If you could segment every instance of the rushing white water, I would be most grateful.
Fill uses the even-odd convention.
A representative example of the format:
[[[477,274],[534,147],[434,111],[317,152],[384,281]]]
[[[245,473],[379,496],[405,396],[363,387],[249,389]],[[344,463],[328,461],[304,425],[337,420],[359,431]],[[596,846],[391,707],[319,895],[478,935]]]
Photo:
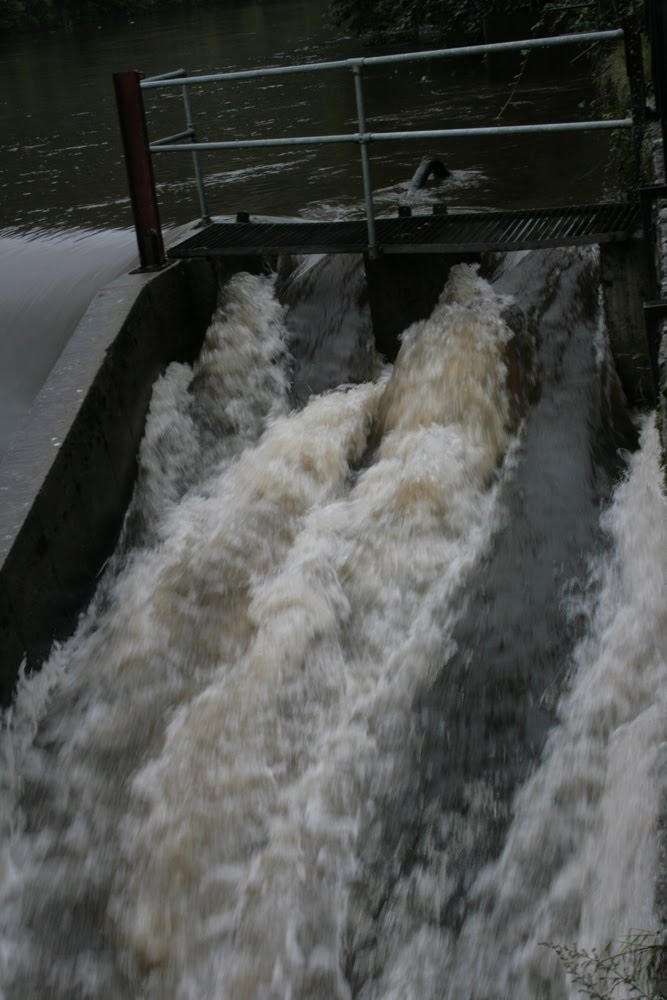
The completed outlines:
[[[513,821],[500,859],[480,876],[472,892],[474,912],[464,927],[455,975],[450,979],[447,996],[458,996],[461,985],[470,981],[471,962],[481,994],[524,998],[553,995],[558,973],[554,956],[546,951],[544,943],[574,942],[590,949],[638,928],[651,930],[657,927],[654,903],[657,854],[657,825],[664,797],[664,738],[667,701],[666,609],[663,589],[667,564],[667,506],[663,495],[658,434],[652,420],[645,428],[642,448],[632,461],[629,476],[619,488],[604,523],[613,543],[613,553],[600,568],[603,584],[588,634],[576,650],[574,682],[559,711],[559,723],[548,740],[543,764],[517,797]]]
[[[0,994],[6,997],[291,998],[379,997],[566,997],[564,979],[542,939],[595,943],[652,920],[662,715],[664,609],[659,602],[667,548],[655,431],[650,428],[603,522],[611,541],[584,591],[587,561],[600,542],[597,520],[608,477],[597,427],[611,424],[598,313],[577,304],[594,262],[576,252],[509,258],[492,287],[468,266],[456,267],[431,318],[408,329],[394,368],[382,369],[367,348],[367,323],[352,292],[338,326],[348,325],[347,367],[357,358],[360,383],[307,397],[314,356],[294,362],[302,409],[289,410],[291,361],[285,350],[307,340],[298,294],[320,295],[322,275],[295,274],[288,320],[268,278],[233,278],[195,368],[174,364],[156,386],[140,460],[140,475],[121,544],[75,637],[54,651],[41,673],[23,681],[5,727],[0,795],[4,832],[0,869]],[[575,676],[540,764],[510,807],[513,794],[539,755],[549,719],[530,685],[559,690],[569,668]],[[523,724],[477,732],[486,683],[497,708],[509,697]],[[530,343],[539,333],[542,394],[516,435],[531,375]],[[562,447],[565,469],[535,480],[544,445]],[[496,635],[504,613],[516,644],[510,666]],[[476,675],[476,643],[494,642],[493,667]],[[588,617],[573,660],[576,594]],[[509,294],[519,315],[507,326]],[[524,536],[514,523],[520,497]]]
[[[391,957],[376,995],[390,998],[417,994],[424,997],[547,998],[580,997],[578,987],[567,986],[563,969],[549,944],[571,944],[591,949],[625,937],[631,932],[657,930],[661,925],[655,910],[655,890],[658,873],[658,827],[665,794],[664,770],[667,667],[665,640],[667,617],[663,591],[667,562],[667,504],[663,493],[658,434],[652,420],[645,426],[642,445],[602,522],[613,544],[609,553],[592,571],[601,581],[601,591],[591,608],[588,630],[574,654],[572,687],[558,709],[559,721],[548,739],[542,764],[518,794],[500,858],[482,871],[468,892],[465,919],[458,937],[434,930],[425,917],[442,904],[449,888],[446,866],[436,850],[429,859],[429,867],[403,889],[403,908],[408,889],[419,897],[423,925]]]

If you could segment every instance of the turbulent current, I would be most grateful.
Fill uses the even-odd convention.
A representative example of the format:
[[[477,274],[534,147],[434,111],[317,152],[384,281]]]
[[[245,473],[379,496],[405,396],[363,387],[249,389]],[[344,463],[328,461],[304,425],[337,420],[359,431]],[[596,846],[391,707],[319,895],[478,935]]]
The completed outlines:
[[[41,672],[23,679],[1,733],[0,996],[66,998],[408,1000],[566,1000],[577,995],[548,942],[590,947],[660,923],[655,901],[665,752],[667,524],[657,432],[651,418],[637,429],[624,411],[598,301],[595,253],[574,250],[508,255],[483,277],[468,264],[455,267],[431,317],[405,330],[396,364],[386,366],[374,352],[359,261],[330,258],[297,260],[277,279],[239,274],[226,286],[195,366],[173,364],[155,386],[134,496],[118,546],[73,639],[55,648]]]

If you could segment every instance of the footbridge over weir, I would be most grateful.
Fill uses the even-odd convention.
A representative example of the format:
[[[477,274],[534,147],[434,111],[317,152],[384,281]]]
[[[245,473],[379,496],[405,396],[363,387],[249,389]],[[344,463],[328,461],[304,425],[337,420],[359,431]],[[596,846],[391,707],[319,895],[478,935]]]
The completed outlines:
[[[376,347],[386,357],[392,359],[397,355],[400,334],[413,322],[431,315],[452,264],[480,260],[484,254],[502,251],[597,244],[627,244],[639,229],[640,215],[637,205],[606,204],[531,211],[437,213],[431,216],[411,215],[409,207],[399,218],[378,218],[374,226],[374,254],[369,253],[366,224],[362,221],[272,223],[245,219],[239,222],[210,224],[168,251],[168,259],[180,259],[254,256],[271,259],[283,255],[322,253],[364,254],[369,303]],[[627,285],[624,268],[614,268]]]
[[[412,322],[430,313],[453,263],[474,260],[492,252],[590,244],[627,246],[643,237],[645,257],[653,257],[652,205],[657,193],[652,188],[633,204],[612,203],[511,211],[448,211],[445,206],[435,207],[433,215],[413,215],[409,206],[398,206],[399,218],[376,218],[369,152],[383,143],[598,130],[630,130],[638,175],[647,111],[647,105],[639,18],[632,16],[617,27],[604,30],[470,46],[196,75],[180,69],[147,78],[138,71],[116,73],[114,82],[142,269],[159,270],[171,260],[198,258],[275,258],[284,254],[355,253],[365,256],[370,306],[377,347],[387,357],[395,356],[400,332]],[[364,69],[379,65],[491,55],[496,53],[568,46],[588,46],[621,42],[624,47],[631,98],[631,113],[625,118],[470,127],[462,126],[385,132],[368,128],[363,86]],[[269,152],[289,147],[352,144],[359,148],[364,218],[344,221],[262,221],[243,211],[230,221],[212,221],[200,154],[262,148]],[[348,70],[353,81],[357,131],[334,134],[202,140],[198,135],[190,96],[192,87],[223,86],[230,81],[254,81],[291,74],[309,75]],[[200,230],[165,253],[153,172],[153,158],[167,153],[191,157],[201,217]],[[144,103],[146,92],[181,94],[185,121],[180,133],[149,139]],[[647,0],[649,34],[653,43],[653,76],[664,78],[662,0]],[[647,281],[641,298],[658,299],[657,284]],[[629,288],[639,284],[634,273],[621,282]],[[652,365],[657,372],[657,345],[651,347]],[[641,266],[651,274],[651,260],[645,260]],[[643,301],[636,300],[640,318]],[[651,321],[661,312],[653,308]]]

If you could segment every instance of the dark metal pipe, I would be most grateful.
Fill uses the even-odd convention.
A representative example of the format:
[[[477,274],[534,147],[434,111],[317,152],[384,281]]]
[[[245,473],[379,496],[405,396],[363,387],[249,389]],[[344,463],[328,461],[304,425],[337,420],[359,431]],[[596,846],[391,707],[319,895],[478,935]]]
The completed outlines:
[[[166,263],[145,115],[140,83],[143,75],[137,71],[126,71],[113,74],[114,85],[137,242],[142,270],[160,270]]]

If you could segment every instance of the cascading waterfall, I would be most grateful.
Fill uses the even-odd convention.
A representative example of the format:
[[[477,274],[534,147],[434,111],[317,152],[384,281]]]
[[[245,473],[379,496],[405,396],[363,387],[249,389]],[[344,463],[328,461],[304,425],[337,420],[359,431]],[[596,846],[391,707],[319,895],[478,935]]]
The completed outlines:
[[[661,487],[659,438],[653,420],[645,426],[642,445],[602,522],[613,543],[613,553],[599,568],[601,586],[587,634],[575,650],[573,686],[559,708],[559,723],[548,739],[543,763],[516,798],[513,820],[500,857],[483,872],[471,890],[471,905],[458,946],[456,965],[445,995],[454,998],[467,988],[473,963],[476,986],[482,996],[528,998],[564,994],[562,969],[544,944],[576,941],[583,948],[593,948],[635,930],[657,930],[661,926],[653,909],[658,847],[656,832],[664,797],[667,660],[664,641],[667,616],[662,589],[667,565],[667,506]]]
[[[610,503],[620,443],[633,435],[615,401],[604,331],[594,293],[595,259],[587,250],[505,257],[490,283],[465,264],[455,268],[432,316],[407,330],[395,366],[383,368],[373,353],[355,265],[317,259],[300,265],[277,300],[272,279],[240,275],[230,281],[196,366],[172,365],[154,389],[135,493],[119,546],[73,639],[54,650],[40,673],[22,681],[2,737],[0,896],[0,997],[292,998],[568,998],[568,986],[544,939],[595,944],[639,924],[652,928],[660,787],[664,613],[659,598],[667,557],[656,431],[651,425]]]

